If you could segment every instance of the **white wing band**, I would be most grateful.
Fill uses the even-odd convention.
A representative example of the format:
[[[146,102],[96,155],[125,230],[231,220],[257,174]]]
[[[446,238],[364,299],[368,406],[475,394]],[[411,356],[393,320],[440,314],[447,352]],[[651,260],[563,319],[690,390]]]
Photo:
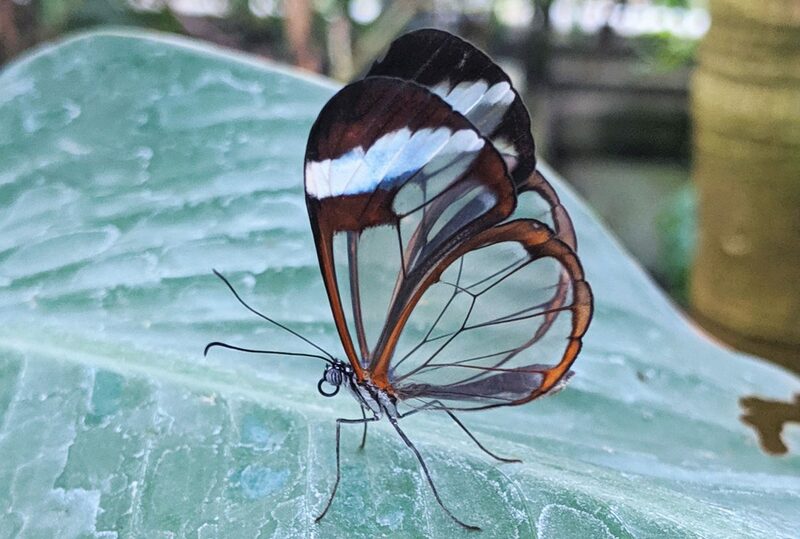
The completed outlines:
[[[307,162],[305,170],[305,189],[309,196],[319,199],[344,195],[353,195],[372,192],[380,186],[386,188],[420,170],[435,157],[478,152],[486,142],[472,129],[464,129],[453,132],[446,127],[421,129],[412,133],[407,127],[386,134],[377,139],[366,151],[361,145],[334,159]]]

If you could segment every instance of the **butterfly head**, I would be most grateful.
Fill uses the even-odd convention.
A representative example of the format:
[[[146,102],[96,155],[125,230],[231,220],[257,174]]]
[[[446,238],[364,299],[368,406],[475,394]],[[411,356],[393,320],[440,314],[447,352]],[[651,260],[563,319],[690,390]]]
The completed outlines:
[[[344,362],[339,360],[335,360],[327,365],[322,377],[318,383],[318,391],[324,396],[331,397],[337,394],[340,388],[341,384],[351,377],[353,373],[352,368]],[[326,383],[334,388],[330,391],[326,391],[323,387]]]

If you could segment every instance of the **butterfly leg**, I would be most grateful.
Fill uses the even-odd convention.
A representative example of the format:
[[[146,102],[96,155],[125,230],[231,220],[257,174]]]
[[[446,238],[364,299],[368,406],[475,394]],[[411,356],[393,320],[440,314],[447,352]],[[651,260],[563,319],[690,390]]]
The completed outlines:
[[[444,504],[434,484],[427,467],[420,453],[411,441],[400,428],[395,417],[388,416],[390,422],[406,444],[414,453],[432,490],[435,498],[440,506],[447,514],[450,518],[464,528],[473,531],[481,531],[480,527],[467,524],[456,517]]]
[[[359,448],[359,450],[363,450],[365,446],[367,434],[367,428],[368,424],[366,416],[366,413],[363,407],[361,409],[362,413],[363,423],[363,430],[362,439]]]
[[[431,409],[442,410],[446,412],[450,417],[469,437],[481,450],[491,457],[499,461],[507,463],[521,463],[521,459],[500,457],[482,445],[471,432],[442,401],[435,400],[427,403],[422,407],[406,413],[400,416],[402,418],[424,410]]]
[[[342,424],[352,424],[365,423],[378,420],[378,416],[374,416],[370,418],[365,417],[362,419],[354,419],[338,418],[336,421],[336,447],[335,451],[336,457],[336,479],[331,494],[323,511],[315,519],[315,523],[317,523],[325,516],[331,505],[336,494],[341,475],[340,466],[340,433]]]

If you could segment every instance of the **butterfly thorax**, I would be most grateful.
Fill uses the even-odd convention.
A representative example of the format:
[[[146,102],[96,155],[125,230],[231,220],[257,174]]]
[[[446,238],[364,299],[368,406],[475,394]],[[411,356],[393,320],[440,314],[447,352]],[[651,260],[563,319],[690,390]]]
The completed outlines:
[[[337,360],[327,366],[318,384],[318,390],[323,396],[331,397],[337,394],[342,386],[346,387],[364,410],[380,418],[384,413],[391,417],[397,417],[396,398],[378,386],[368,379],[358,380],[351,366],[343,361]],[[334,387],[329,391],[323,388],[325,384]]]
[[[348,385],[352,395],[365,411],[371,412],[380,418],[385,413],[390,417],[397,417],[396,399],[385,391],[371,383],[371,381],[367,380],[359,382],[353,377]]]

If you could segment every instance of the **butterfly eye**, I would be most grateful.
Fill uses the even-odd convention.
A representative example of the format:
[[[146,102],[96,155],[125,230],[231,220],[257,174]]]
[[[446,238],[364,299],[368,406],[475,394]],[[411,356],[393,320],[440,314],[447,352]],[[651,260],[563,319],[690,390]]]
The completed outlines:
[[[343,380],[342,374],[340,370],[329,366],[325,370],[322,377],[318,383],[318,390],[321,395],[328,397],[333,397],[339,392],[340,386]],[[332,391],[325,391],[323,387],[326,383],[334,387]]]

